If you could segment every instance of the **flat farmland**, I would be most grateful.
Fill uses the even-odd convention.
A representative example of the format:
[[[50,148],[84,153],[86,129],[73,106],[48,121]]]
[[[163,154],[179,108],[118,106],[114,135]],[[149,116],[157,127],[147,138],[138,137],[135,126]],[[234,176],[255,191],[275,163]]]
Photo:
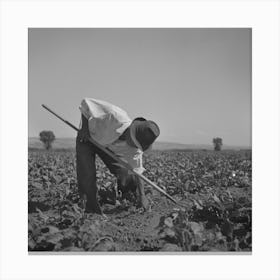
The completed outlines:
[[[161,252],[177,252],[196,251],[203,252],[252,251],[252,169],[251,150],[243,150],[237,151],[231,150],[218,152],[202,150],[186,150],[152,151],[144,157],[145,176],[167,191],[172,197],[185,206],[180,207],[167,199],[146,185],[145,191],[151,205],[149,211],[144,212],[142,208],[135,208],[135,198],[133,193],[126,193],[121,200],[116,202],[114,191],[115,179],[104,165],[101,160],[97,159],[97,179],[99,190],[99,199],[108,219],[95,214],[84,213],[77,189],[75,165],[75,152],[71,150],[58,151],[30,150],[28,157],[28,250],[32,251],[109,252],[119,251],[134,252],[146,251]]]

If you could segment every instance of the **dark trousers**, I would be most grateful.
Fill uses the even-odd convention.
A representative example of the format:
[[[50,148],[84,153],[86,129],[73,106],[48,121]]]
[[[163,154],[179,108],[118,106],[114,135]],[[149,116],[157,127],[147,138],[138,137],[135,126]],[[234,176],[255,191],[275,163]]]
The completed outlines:
[[[99,156],[110,171],[113,174],[118,178],[118,188],[122,190],[130,188],[130,189],[135,190],[137,189],[137,185],[141,183],[138,177],[133,175],[128,177],[126,170],[118,166],[114,165],[116,161],[112,159],[112,158],[89,142],[81,142],[76,139],[76,160],[77,176],[78,186],[80,194],[85,194],[87,198],[86,207],[86,211],[91,212],[102,213],[97,197],[96,171],[96,166],[95,162],[96,158],[96,154]]]

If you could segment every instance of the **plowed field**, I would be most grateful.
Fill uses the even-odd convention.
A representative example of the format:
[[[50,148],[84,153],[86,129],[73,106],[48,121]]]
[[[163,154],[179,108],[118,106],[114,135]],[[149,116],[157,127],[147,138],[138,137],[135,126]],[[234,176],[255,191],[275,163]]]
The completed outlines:
[[[71,151],[29,151],[28,162],[28,251],[55,251],[82,252],[86,251],[101,252],[126,251],[130,252],[149,251],[163,251],[167,252],[194,251],[252,251],[252,233],[251,229],[252,205],[251,151],[153,151],[144,157],[145,175],[159,186],[163,188],[177,200],[183,202],[186,207],[179,207],[150,188],[146,186],[146,193],[151,205],[150,210],[145,212],[140,208],[135,207],[133,194],[126,196],[120,203],[115,204],[113,188],[115,180],[108,170],[99,159],[97,172],[100,202],[108,218],[106,219],[98,215],[84,213],[77,191],[75,165],[75,153]]]

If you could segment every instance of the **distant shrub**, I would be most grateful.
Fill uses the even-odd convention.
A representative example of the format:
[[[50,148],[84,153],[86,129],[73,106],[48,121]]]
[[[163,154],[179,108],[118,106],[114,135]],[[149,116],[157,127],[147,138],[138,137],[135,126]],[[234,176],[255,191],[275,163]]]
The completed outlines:
[[[217,151],[221,151],[221,148],[223,144],[222,142],[222,138],[218,137],[214,138],[213,137],[214,150]]]
[[[41,131],[39,135],[40,136],[40,140],[44,145],[47,150],[51,149],[52,148],[52,144],[55,139],[55,136],[53,132],[51,131]]]

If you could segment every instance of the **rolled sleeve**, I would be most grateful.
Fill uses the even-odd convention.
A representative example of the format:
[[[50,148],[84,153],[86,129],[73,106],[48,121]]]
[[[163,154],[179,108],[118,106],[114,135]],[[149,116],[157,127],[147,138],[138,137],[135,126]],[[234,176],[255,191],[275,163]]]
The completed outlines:
[[[138,150],[138,151],[133,158],[133,159],[135,163],[135,164],[136,165],[132,166],[134,171],[140,174],[142,174],[145,170],[145,168],[143,166],[143,156],[142,158],[143,154],[142,151]]]

